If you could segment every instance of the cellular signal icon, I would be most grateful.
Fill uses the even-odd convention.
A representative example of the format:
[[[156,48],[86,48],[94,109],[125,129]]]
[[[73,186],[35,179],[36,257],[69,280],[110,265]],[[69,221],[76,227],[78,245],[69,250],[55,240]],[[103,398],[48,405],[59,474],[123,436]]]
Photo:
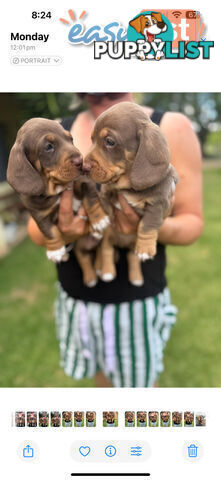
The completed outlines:
[[[175,11],[171,13],[173,14],[175,18],[180,18],[178,17],[182,15],[182,12],[179,11]]]

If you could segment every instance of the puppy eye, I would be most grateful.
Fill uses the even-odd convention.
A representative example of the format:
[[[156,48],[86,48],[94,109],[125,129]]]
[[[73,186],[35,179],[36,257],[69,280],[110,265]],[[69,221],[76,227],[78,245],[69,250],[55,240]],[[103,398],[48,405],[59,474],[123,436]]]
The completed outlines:
[[[47,143],[44,148],[45,151],[48,152],[53,152],[54,150],[54,145],[51,143]]]
[[[115,145],[115,141],[114,139],[110,137],[106,137],[105,139],[105,143],[107,147],[114,147]]]

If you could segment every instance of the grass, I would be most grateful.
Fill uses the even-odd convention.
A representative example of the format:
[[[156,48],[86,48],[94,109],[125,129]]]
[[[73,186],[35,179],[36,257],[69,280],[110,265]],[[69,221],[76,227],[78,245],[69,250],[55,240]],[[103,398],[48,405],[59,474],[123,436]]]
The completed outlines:
[[[204,234],[196,244],[190,247],[168,247],[168,267],[167,272],[173,303],[178,306],[179,312],[178,320],[165,351],[165,370],[159,380],[159,387],[221,387],[220,341],[221,335],[221,304],[220,300],[221,284],[221,266],[220,245],[221,241],[220,200],[221,170],[205,170],[204,175],[204,204],[205,226]],[[56,339],[53,315],[53,304],[56,297],[55,283],[56,277],[54,265],[46,261],[44,251],[40,248],[33,245],[27,238],[20,246],[13,250],[11,254],[0,261],[0,309],[1,313],[0,326],[0,387],[93,387],[94,383],[90,380],[75,381],[67,377],[59,366],[59,353]]]

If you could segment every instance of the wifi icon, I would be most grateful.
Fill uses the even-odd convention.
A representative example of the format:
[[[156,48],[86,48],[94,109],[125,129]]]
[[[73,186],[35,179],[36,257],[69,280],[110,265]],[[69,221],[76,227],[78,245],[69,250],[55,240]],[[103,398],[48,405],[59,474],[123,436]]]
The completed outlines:
[[[173,14],[175,18],[180,18],[178,17],[182,15],[182,12],[179,11],[175,11],[171,13]]]

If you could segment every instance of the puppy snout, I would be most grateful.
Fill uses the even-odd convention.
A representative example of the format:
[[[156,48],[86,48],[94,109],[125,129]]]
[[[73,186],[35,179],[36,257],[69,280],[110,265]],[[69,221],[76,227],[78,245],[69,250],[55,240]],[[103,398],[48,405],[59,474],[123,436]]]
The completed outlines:
[[[83,172],[88,173],[91,171],[91,164],[88,162],[84,162],[83,165]]]
[[[70,161],[72,165],[79,168],[82,167],[83,161],[82,157],[80,156],[76,157],[72,157],[70,160]]]

